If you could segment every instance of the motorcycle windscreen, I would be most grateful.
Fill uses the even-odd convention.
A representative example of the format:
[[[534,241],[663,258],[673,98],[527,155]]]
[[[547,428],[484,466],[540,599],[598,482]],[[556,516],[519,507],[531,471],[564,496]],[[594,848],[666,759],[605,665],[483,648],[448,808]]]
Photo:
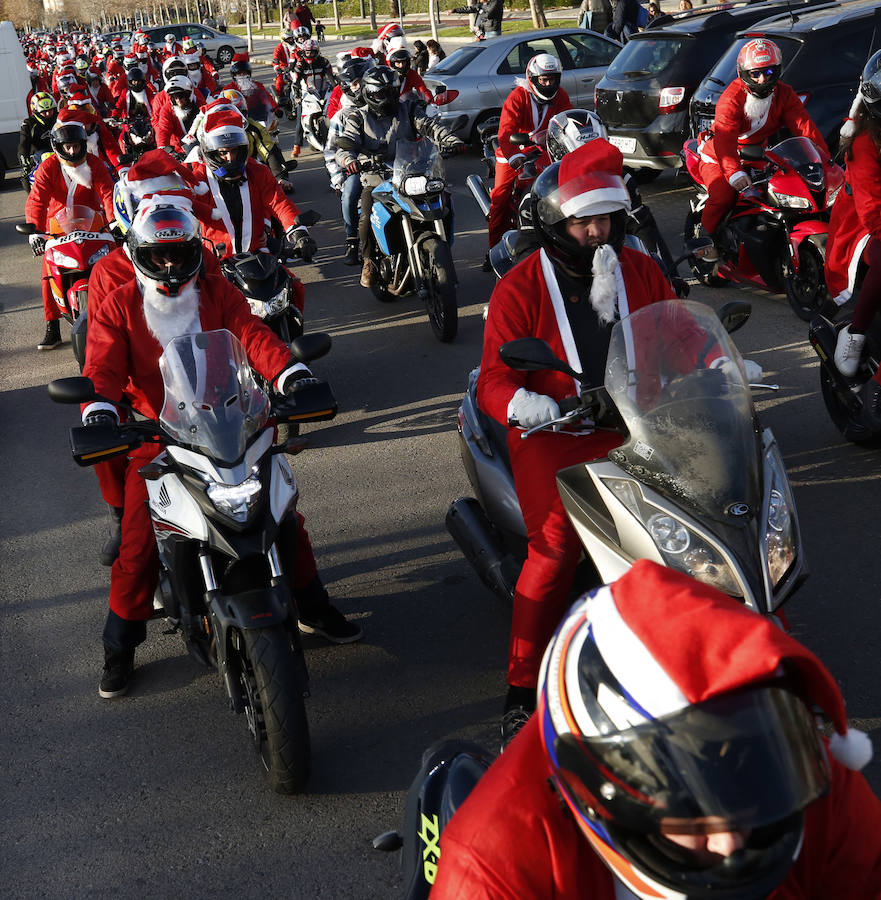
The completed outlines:
[[[49,223],[49,233],[54,234],[61,234],[68,235],[79,231],[86,232],[100,232],[104,227],[105,222],[103,214],[85,205],[73,204],[59,210]]]
[[[392,178],[394,186],[409,195],[419,195],[427,192],[427,182],[435,180],[444,180],[444,167],[437,146],[428,139],[412,141],[402,139],[397,141]]]
[[[698,516],[728,523],[731,512],[757,514],[761,511],[760,474],[761,458],[759,436],[749,387],[745,377],[742,358],[712,309],[700,303],[670,299],[641,309],[616,324],[612,331],[604,384],[629,430],[629,440],[609,456],[615,463],[682,508]]]
[[[196,447],[218,462],[233,464],[241,458],[250,440],[266,423],[269,411],[269,400],[256,382],[244,350],[236,337],[226,329],[180,336],[167,344],[159,362],[165,390],[164,406],[159,420],[166,432],[180,443]]]

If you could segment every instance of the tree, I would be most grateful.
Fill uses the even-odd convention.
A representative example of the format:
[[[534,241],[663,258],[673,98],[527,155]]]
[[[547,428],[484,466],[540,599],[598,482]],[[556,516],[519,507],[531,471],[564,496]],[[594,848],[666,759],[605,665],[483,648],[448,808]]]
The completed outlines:
[[[548,21],[543,8],[543,0],[529,0],[530,11],[532,17],[533,27],[536,29],[548,27]]]

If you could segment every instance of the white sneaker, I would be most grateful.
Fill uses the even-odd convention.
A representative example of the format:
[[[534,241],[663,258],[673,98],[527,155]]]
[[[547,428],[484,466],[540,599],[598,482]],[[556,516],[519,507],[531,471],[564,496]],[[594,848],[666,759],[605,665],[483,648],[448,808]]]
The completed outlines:
[[[834,357],[834,362],[840,373],[846,377],[851,378],[856,374],[866,338],[865,334],[851,334],[849,325],[839,331]]]

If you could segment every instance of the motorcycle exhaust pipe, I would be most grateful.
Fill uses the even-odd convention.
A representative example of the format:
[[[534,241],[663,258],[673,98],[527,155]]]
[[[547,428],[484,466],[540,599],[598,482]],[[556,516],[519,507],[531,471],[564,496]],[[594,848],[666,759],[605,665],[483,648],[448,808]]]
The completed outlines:
[[[466,179],[466,183],[473,197],[485,218],[489,218],[490,204],[490,200],[489,195],[483,182],[479,175],[475,174],[471,174]]]
[[[445,520],[446,528],[458,545],[468,561],[476,571],[485,585],[504,601],[513,602],[515,580],[504,573],[504,566],[507,556],[480,504],[474,498],[462,497],[450,504]]]

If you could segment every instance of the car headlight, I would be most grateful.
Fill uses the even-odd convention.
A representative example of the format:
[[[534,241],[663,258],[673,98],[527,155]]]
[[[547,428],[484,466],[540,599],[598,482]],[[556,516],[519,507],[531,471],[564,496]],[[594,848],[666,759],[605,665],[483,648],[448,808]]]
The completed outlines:
[[[90,266],[94,265],[97,261],[106,255],[110,252],[110,244],[105,244],[90,257],[88,261],[88,265]]]
[[[244,523],[251,511],[258,501],[262,487],[260,480],[253,474],[244,481],[237,485],[229,485],[213,482],[206,487],[208,496],[217,511],[240,523]]]
[[[267,301],[263,301],[252,298],[247,298],[252,313],[262,319],[279,313],[289,306],[288,288],[286,284],[279,292]]]
[[[402,189],[405,194],[412,196],[416,196],[424,194],[428,191],[428,178],[424,175],[409,176],[404,179],[402,185]]]
[[[809,209],[812,203],[806,198],[778,192],[770,188],[768,190],[769,195],[779,207],[793,209]]]
[[[775,444],[768,456],[771,467],[771,479],[767,517],[764,540],[764,546],[769,579],[773,590],[796,560],[796,539],[794,523],[794,502],[779,452]]]
[[[743,594],[740,584],[731,567],[718,550],[680,519],[668,512],[660,510],[645,500],[636,483],[628,479],[602,478],[603,482],[636,517],[647,531],[668,567],[682,572],[714,587],[736,598],[741,598]]]

